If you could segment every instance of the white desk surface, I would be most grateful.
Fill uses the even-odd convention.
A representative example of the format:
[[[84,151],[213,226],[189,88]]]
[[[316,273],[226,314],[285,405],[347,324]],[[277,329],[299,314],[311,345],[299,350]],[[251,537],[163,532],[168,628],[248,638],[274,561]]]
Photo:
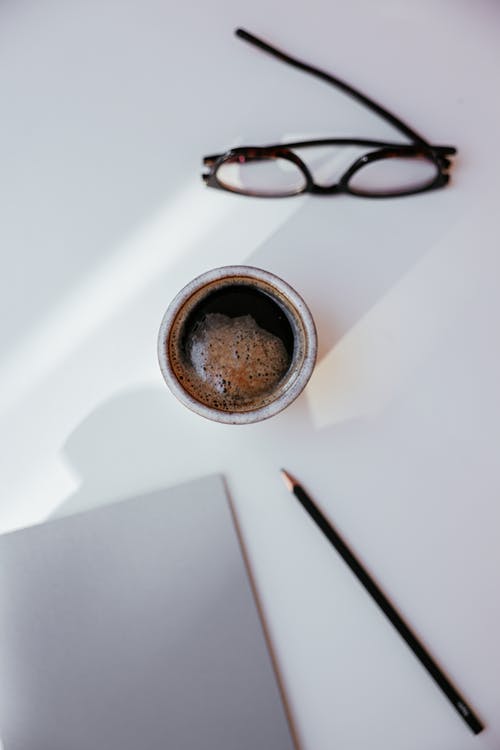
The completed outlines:
[[[226,0],[195,4],[158,0],[65,3],[61,0],[4,3],[0,11],[1,164],[0,393],[1,529],[5,530],[218,470],[227,475],[302,750],[464,750],[500,746],[500,470],[499,225],[498,212],[499,150],[500,7],[493,2],[277,2]],[[320,337],[320,361],[306,392],[283,414],[256,426],[236,427],[210,423],[185,410],[165,388],[156,361],[156,334],[167,303],[191,277],[215,266],[240,263],[260,266],[281,275],[305,297],[315,317]],[[232,36],[238,25],[346,79],[433,140],[459,147],[450,188],[404,199],[372,201],[348,197],[253,200],[207,190],[199,178],[201,156],[233,144],[273,142],[292,135],[396,137],[389,127],[342,94],[269,58]],[[475,738],[284,488],[277,472],[282,465],[300,477],[485,722],[489,729]]]

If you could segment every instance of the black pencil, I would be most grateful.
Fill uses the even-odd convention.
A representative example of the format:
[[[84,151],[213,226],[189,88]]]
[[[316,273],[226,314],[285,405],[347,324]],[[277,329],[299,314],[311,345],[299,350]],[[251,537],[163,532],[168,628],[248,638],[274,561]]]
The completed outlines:
[[[355,575],[382,610],[419,660],[433,678],[459,714],[474,734],[478,734],[485,728],[481,722],[463,698],[453,686],[430,655],[404,622],[378,586],[365,570],[326,518],[320,511],[301,486],[290,474],[282,470],[283,478],[287,487],[294,495],[323,532]]]

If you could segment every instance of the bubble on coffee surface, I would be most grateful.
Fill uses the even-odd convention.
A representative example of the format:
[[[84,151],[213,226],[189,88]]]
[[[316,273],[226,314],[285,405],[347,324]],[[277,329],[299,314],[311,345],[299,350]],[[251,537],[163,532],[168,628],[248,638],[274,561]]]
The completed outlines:
[[[232,318],[220,313],[207,313],[197,324],[187,337],[185,351],[190,371],[189,384],[194,396],[205,404],[224,410],[229,410],[248,405],[253,405],[277,386],[289,367],[290,358],[281,339],[259,326],[250,314]]]

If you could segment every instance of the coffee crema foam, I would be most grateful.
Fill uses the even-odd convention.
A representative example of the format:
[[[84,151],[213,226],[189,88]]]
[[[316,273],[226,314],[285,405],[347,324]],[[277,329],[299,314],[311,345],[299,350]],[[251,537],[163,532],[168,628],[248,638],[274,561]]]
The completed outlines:
[[[257,407],[260,400],[275,388],[288,370],[290,358],[281,339],[260,327],[251,315],[232,317],[219,313],[207,313],[187,336],[185,347],[185,376],[184,385],[196,399],[210,406],[229,411],[248,406]]]

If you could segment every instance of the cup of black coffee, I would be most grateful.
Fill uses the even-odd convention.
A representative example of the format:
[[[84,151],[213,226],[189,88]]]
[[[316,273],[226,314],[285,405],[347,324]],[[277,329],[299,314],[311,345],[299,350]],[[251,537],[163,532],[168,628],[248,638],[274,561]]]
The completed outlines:
[[[237,424],[256,422],[273,416],[290,404],[303,390],[313,370],[317,349],[317,338],[313,318],[305,303],[296,291],[280,278],[264,270],[247,266],[228,266],[212,270],[196,278],[180,291],[168,308],[161,323],[158,341],[158,354],[161,371],[169,388],[182,403],[200,415],[219,422]]]

